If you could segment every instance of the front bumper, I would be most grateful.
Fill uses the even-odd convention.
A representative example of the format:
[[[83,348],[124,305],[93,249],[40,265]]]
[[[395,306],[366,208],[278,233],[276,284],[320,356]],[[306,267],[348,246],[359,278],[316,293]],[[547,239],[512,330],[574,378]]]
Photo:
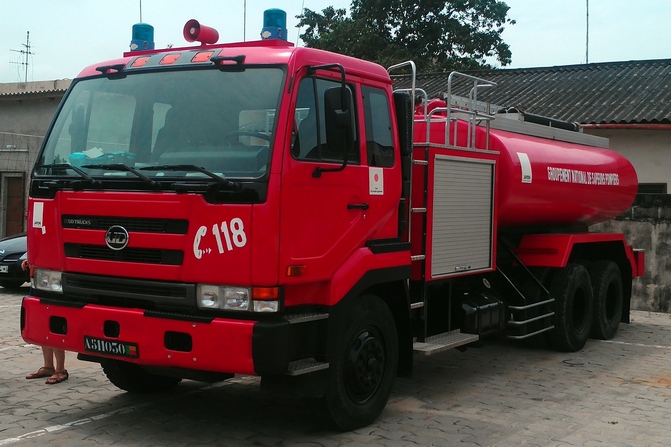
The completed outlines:
[[[27,296],[22,300],[21,329],[23,339],[27,342],[105,358],[116,359],[153,367],[182,368],[201,371],[241,374],[280,374],[286,371],[288,364],[288,323],[282,319],[274,323],[220,318],[214,318],[210,320],[186,317],[180,320],[178,315],[166,313],[150,313],[140,309],[117,308],[92,304],[71,303]],[[123,357],[88,351],[85,347],[85,337],[137,345],[137,357]],[[269,358],[268,353],[275,353]]]

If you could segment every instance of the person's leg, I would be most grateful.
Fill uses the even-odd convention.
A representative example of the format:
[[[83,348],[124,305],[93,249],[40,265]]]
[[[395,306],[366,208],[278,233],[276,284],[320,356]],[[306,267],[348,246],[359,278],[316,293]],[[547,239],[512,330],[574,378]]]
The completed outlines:
[[[69,375],[65,367],[65,351],[61,349],[52,348],[53,357],[55,357],[55,370],[53,373],[45,383],[48,384],[54,384],[62,382],[68,379]]]
[[[52,348],[42,347],[43,362],[43,366],[39,368],[36,372],[28,374],[25,379],[34,379],[38,378],[49,377],[55,373],[54,362],[54,353]]]
[[[61,349],[58,349],[54,348],[53,350],[53,354],[55,358],[55,371],[60,372],[65,371],[65,350]]]
[[[43,365],[45,366],[43,367],[54,369],[54,349],[49,347],[42,347],[42,352],[44,361]]]

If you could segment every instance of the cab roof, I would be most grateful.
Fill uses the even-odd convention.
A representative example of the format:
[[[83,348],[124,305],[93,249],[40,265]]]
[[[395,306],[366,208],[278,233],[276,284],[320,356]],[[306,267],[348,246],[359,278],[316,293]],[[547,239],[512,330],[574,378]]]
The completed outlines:
[[[383,82],[391,83],[388,73],[381,65],[339,54],[311,48],[297,47],[286,41],[278,39],[267,40],[187,47],[124,53],[122,58],[90,65],[79,73],[78,78],[109,74],[161,68],[166,69],[191,66],[200,66],[217,64],[228,65],[288,65],[291,74],[301,67],[309,65],[341,64],[349,75],[360,76]]]

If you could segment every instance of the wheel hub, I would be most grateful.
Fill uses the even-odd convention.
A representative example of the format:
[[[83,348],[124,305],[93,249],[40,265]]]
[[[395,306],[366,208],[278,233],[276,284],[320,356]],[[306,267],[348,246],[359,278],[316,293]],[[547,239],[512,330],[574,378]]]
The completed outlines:
[[[385,366],[385,348],[380,334],[375,331],[364,329],[357,334],[350,346],[345,367],[345,385],[352,400],[358,403],[363,403],[371,397],[377,389],[382,379]]]

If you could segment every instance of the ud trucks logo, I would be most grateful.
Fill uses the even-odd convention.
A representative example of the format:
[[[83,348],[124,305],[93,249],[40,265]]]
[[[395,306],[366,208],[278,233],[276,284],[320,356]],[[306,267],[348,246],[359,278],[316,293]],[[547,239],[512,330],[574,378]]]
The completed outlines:
[[[124,249],[127,245],[129,240],[129,235],[127,230],[123,227],[118,225],[114,225],[108,229],[105,236],[105,240],[106,244],[110,249],[115,250],[120,250]]]

